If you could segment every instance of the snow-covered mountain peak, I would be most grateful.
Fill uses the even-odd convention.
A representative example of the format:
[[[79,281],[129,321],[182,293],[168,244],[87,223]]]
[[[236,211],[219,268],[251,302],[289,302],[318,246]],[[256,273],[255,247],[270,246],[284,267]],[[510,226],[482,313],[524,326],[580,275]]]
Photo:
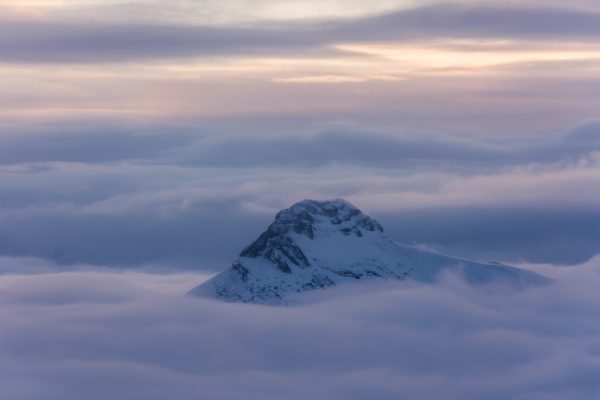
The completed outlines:
[[[303,200],[277,213],[275,220],[259,238],[239,253],[241,257],[254,259],[259,258],[267,260],[276,265],[279,270],[286,273],[291,273],[293,267],[308,267],[313,263],[306,255],[299,244],[308,239],[317,242],[322,242],[324,238],[334,236],[352,236],[360,238],[369,233],[382,233],[383,229],[378,222],[365,215],[358,208],[343,200],[338,199],[329,201]],[[304,245],[302,247],[312,247]]]
[[[327,201],[307,200],[299,202],[277,213],[273,224],[269,228],[273,233],[282,234],[292,232],[306,236],[312,240],[315,236],[337,233],[348,235],[352,234],[359,237],[365,232],[383,232],[381,225],[376,221],[365,215],[357,208],[343,199],[338,199]]]
[[[256,240],[243,250],[231,267],[192,290],[191,294],[218,298],[223,300],[274,304],[283,302],[288,294],[338,285],[344,282],[365,279],[410,279],[422,282],[434,282],[445,271],[461,274],[468,283],[477,284],[507,282],[518,287],[546,283],[547,279],[532,272],[496,263],[481,263],[447,256],[394,242],[385,235],[380,224],[349,203],[341,199],[327,201],[303,200],[277,213],[274,222]]]

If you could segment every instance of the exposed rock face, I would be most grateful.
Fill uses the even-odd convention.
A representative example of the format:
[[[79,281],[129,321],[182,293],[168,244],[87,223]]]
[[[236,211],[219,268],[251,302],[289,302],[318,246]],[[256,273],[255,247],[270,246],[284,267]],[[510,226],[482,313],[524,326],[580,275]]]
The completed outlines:
[[[304,200],[287,209],[280,211],[276,216],[275,220],[259,238],[240,253],[240,257],[255,258],[261,257],[272,262],[283,272],[288,273],[293,272],[288,262],[299,267],[309,267],[312,263],[288,234],[293,233],[315,239],[316,225],[329,224],[345,235],[353,234],[359,237],[363,235],[362,230],[383,232],[382,227],[374,220],[362,214],[360,210],[342,200],[319,202],[312,200]]]
[[[412,279],[423,282],[432,282],[444,271],[456,271],[472,284],[481,284],[497,282],[508,282],[517,286],[543,284],[548,280],[532,272],[496,263],[480,263],[454,258],[396,243],[386,237],[380,224],[346,201],[338,199],[330,201],[305,200],[277,213],[275,220],[259,238],[242,251],[232,267],[193,289],[189,294],[213,297],[228,301],[249,302],[275,304],[283,302],[287,294],[332,286],[348,281],[379,278],[392,279]]]

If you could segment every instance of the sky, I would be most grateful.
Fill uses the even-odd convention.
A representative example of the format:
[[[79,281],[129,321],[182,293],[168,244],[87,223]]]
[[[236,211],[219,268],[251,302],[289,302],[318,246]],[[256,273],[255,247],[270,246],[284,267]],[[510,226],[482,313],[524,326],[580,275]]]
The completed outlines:
[[[126,399],[131,393],[159,399],[174,393],[183,399],[204,390],[214,398],[236,398],[226,378],[231,372],[242,393],[257,393],[256,398],[319,398],[304,382],[311,379],[327,398],[364,398],[364,392],[380,398],[480,399],[483,392],[520,400],[595,398],[600,390],[590,377],[598,375],[599,352],[595,283],[599,282],[600,224],[600,2],[593,0],[374,0],[370,1],[338,0],[2,0],[0,12],[0,311],[10,327],[0,327],[0,384],[20,399],[81,398],[85,386],[116,389],[111,398]],[[498,261],[538,269],[566,281],[553,287],[508,298],[465,289],[451,277],[434,289],[387,285],[351,299],[343,292],[284,311],[250,307],[253,323],[242,309],[227,305],[189,301],[180,295],[211,275],[230,266],[235,257],[268,226],[277,211],[305,198],[320,199],[345,198],[379,221],[390,238],[469,259]],[[422,363],[411,364],[417,355],[392,360],[367,343],[373,338],[402,353],[416,336],[427,351]],[[286,348],[282,338],[307,345],[316,362]],[[398,318],[393,304],[424,310]],[[329,354],[324,349],[340,331],[349,333]],[[139,328],[151,333],[143,343],[133,344]],[[493,360],[474,382],[471,375],[484,361]],[[460,342],[457,350],[444,340],[446,334]],[[434,306],[447,301],[446,318]]]
[[[479,259],[572,265],[584,262],[600,251],[599,171],[600,131],[599,40],[600,7],[596,1],[371,1],[192,1],[19,0],[1,2],[0,22],[0,254],[15,257],[40,257],[66,267],[79,263],[132,269],[160,264],[169,269],[220,270],[269,223],[276,211],[305,198],[345,198],[380,221],[394,239],[431,246],[444,252]]]

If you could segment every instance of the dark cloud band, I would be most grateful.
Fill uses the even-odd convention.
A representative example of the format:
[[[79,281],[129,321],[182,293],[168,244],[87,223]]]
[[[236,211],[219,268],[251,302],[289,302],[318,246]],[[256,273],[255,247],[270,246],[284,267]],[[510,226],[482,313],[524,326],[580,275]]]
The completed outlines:
[[[277,23],[245,28],[144,24],[81,23],[75,22],[3,19],[0,24],[0,60],[4,62],[39,62],[58,63],[81,62],[112,62],[223,55],[264,54],[283,54],[292,56],[300,51],[305,53],[325,48],[336,43],[370,41],[400,41],[457,38],[482,39],[594,40],[600,36],[600,13],[565,8],[533,7],[504,7],[500,5],[453,5],[441,4],[342,22],[316,23]]]

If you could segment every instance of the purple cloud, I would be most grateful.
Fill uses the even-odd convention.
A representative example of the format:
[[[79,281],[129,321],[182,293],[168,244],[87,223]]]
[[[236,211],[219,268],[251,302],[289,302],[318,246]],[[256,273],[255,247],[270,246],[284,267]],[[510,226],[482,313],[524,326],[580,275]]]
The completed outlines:
[[[82,23],[78,22],[4,19],[0,25],[0,59],[5,62],[48,62],[52,63],[107,62],[239,54],[279,54],[283,52],[288,56],[301,52],[305,55],[313,51],[323,51],[332,44],[341,42],[380,41],[401,41],[443,38],[500,39],[575,39],[594,40],[600,36],[600,13],[576,9],[537,6],[519,7],[504,6],[500,3],[482,5],[457,3],[433,5],[341,22],[281,23],[268,23],[248,28],[163,24]]]
[[[106,398],[191,399],[196,397],[267,399],[284,398],[347,399],[373,398],[382,399],[426,398],[433,399],[554,399],[564,395],[573,400],[594,398],[600,391],[598,382],[600,347],[597,301],[598,269],[595,262],[568,273],[560,272],[557,284],[510,295],[472,289],[451,278],[436,286],[390,283],[349,286],[298,297],[296,306],[279,308],[222,303],[157,293],[143,288],[144,273],[137,276],[66,274],[25,277],[16,284],[12,276],[0,278],[3,327],[0,331],[0,382],[6,396],[27,400],[77,398],[102,399]],[[63,301],[39,303],[39,281],[46,281],[45,290],[48,299],[53,291]],[[182,293],[189,287],[182,280]]]

